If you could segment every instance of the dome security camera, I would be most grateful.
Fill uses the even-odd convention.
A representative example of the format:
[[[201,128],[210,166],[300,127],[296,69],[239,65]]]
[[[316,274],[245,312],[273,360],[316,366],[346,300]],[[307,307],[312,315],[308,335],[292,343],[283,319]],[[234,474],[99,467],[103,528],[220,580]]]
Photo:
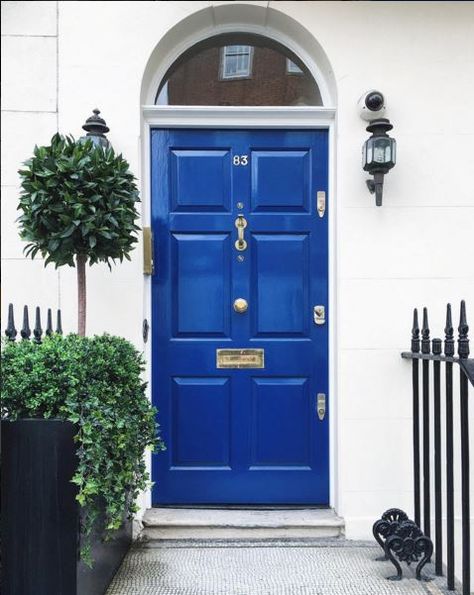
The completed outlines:
[[[384,96],[380,91],[374,90],[370,90],[361,97],[358,102],[358,107],[361,118],[367,121],[370,121],[384,117],[386,109]]]

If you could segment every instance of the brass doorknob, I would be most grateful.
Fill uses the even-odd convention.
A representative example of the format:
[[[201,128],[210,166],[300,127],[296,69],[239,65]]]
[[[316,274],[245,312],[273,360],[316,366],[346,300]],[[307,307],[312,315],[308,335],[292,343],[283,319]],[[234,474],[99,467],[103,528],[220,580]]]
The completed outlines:
[[[233,306],[234,310],[238,313],[243,313],[247,311],[248,309],[248,303],[245,299],[241,298],[237,298],[234,302]]]

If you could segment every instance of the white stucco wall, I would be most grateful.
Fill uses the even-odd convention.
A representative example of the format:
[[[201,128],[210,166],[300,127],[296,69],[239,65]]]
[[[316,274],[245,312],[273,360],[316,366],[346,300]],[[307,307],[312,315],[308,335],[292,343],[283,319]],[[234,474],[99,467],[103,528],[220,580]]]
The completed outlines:
[[[199,13],[192,23],[212,35],[213,27],[240,20],[247,4],[261,9],[257,16],[262,27],[289,16],[304,26],[322,48],[332,68],[337,94],[336,189],[329,203],[337,208],[335,247],[337,297],[335,351],[337,417],[334,456],[336,477],[333,501],[345,521],[349,538],[367,538],[374,518],[393,504],[411,511],[411,413],[409,364],[401,360],[398,353],[408,345],[412,307],[428,305],[432,324],[439,334],[444,325],[444,303],[467,299],[472,327],[474,318],[474,185],[472,181],[474,134],[474,8],[473,2],[123,2],[8,2],[2,2],[2,274],[1,311],[4,319],[8,303],[62,307],[65,330],[75,330],[75,270],[44,268],[41,261],[24,260],[14,221],[18,192],[17,168],[30,154],[34,144],[46,143],[56,130],[80,136],[82,122],[98,106],[111,129],[109,136],[115,148],[122,151],[139,177],[142,171],[140,94],[145,67],[156,45],[171,28],[193,13]],[[88,270],[88,332],[106,331],[123,335],[142,347],[141,330],[146,295],[139,246],[131,261],[109,271],[104,265]],[[367,133],[355,107],[361,94],[373,87],[385,93],[398,147],[398,164],[386,178],[383,208],[376,208],[366,188],[359,152]]]

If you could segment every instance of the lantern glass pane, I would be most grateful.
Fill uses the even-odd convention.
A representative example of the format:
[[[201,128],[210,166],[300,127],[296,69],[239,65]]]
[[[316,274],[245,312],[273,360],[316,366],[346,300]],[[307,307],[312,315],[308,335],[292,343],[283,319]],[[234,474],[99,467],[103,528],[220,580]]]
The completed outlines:
[[[374,154],[374,162],[381,164],[386,163],[390,160],[391,151],[390,140],[389,138],[381,138],[375,139]]]
[[[366,143],[366,163],[368,164],[372,163],[373,159],[373,141],[372,139],[368,139]]]
[[[396,141],[395,139],[391,139],[391,159],[394,165],[396,164]]]

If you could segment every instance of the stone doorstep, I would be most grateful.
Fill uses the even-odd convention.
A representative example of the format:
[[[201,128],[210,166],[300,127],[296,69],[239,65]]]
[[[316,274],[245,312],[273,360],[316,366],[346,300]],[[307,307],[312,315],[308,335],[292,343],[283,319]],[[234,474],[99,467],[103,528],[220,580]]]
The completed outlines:
[[[177,508],[161,507],[147,510],[143,519],[143,529],[139,540],[146,541],[169,539],[267,539],[336,538],[344,534],[344,521],[331,509],[301,508],[287,509],[189,508]]]

